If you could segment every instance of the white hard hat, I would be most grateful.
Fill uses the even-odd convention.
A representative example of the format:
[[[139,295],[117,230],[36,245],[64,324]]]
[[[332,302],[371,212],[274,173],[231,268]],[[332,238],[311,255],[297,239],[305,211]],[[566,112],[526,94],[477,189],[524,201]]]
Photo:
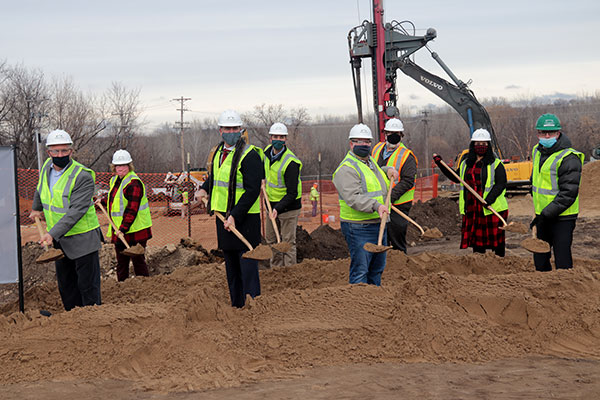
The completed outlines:
[[[363,124],[357,124],[352,127],[349,133],[349,139],[368,139],[372,140],[373,138],[372,133],[370,129],[367,125]]]
[[[66,131],[62,130],[54,130],[48,134],[46,141],[46,146],[59,145],[67,144],[72,145],[73,143],[70,136]]]
[[[385,124],[385,128],[384,129],[385,131],[394,132],[403,132],[404,130],[403,124],[400,119],[394,118],[393,118],[388,120]]]
[[[288,135],[288,131],[286,126],[283,123],[277,122],[270,127],[269,134],[274,135]]]
[[[128,164],[132,162],[132,158],[129,152],[125,150],[121,149],[118,149],[113,155],[112,160],[112,164],[115,165],[123,165]]]
[[[218,120],[218,125],[221,127],[241,127],[243,124],[240,115],[236,111],[232,110],[226,110],[222,112]]]
[[[491,141],[491,137],[489,132],[486,129],[480,128],[473,132],[471,139],[471,141]]]

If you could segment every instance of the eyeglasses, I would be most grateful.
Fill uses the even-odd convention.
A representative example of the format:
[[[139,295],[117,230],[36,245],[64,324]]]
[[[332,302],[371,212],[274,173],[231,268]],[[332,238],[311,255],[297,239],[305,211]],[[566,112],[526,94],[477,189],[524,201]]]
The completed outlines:
[[[551,137],[555,136],[559,134],[559,131],[538,131],[537,134],[538,136],[543,137]]]
[[[60,149],[58,150],[48,150],[48,152],[51,156],[68,155],[71,153],[72,149]]]

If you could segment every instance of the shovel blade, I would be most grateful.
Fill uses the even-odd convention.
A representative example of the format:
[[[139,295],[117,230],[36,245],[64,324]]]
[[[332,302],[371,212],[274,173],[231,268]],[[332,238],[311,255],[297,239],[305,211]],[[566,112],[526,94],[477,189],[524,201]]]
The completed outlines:
[[[271,245],[271,248],[279,252],[286,253],[290,251],[292,247],[290,243],[286,242],[279,242],[281,243],[276,243]]]
[[[64,255],[62,251],[58,249],[49,249],[40,255],[36,260],[36,264],[41,264],[57,260],[64,257]]]
[[[272,257],[272,251],[270,247],[268,246],[260,245],[250,251],[245,252],[242,256],[244,258],[258,260],[270,260]]]
[[[523,240],[520,245],[527,250],[533,253],[546,253],[550,252],[550,245],[546,242],[540,239],[530,237]]]
[[[130,256],[137,256],[142,255],[146,252],[143,246],[142,247],[139,243],[134,246],[127,248],[123,251],[122,252],[123,255]]]
[[[527,234],[529,232],[529,228],[524,224],[519,222],[513,222],[515,221],[508,223],[506,226],[499,228],[507,231],[512,232],[523,234]]]
[[[392,246],[376,245],[378,244],[370,243],[365,243],[363,247],[366,251],[373,253],[382,253],[392,249]]]
[[[426,228],[423,235],[423,238],[430,239],[434,239],[443,238],[443,233],[437,228],[430,228],[432,229]]]

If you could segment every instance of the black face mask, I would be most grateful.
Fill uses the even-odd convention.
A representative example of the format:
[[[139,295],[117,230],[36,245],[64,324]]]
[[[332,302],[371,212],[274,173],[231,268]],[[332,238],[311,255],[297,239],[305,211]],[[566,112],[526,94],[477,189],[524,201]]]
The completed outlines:
[[[60,168],[64,168],[69,162],[70,161],[70,157],[68,154],[67,156],[57,157],[52,157],[52,160],[53,164]]]
[[[393,145],[399,143],[401,140],[401,136],[397,133],[393,133],[389,135],[388,134],[386,138],[387,142]]]
[[[364,157],[368,156],[371,150],[371,146],[369,145],[355,145],[353,148],[353,150],[354,154],[360,157]]]

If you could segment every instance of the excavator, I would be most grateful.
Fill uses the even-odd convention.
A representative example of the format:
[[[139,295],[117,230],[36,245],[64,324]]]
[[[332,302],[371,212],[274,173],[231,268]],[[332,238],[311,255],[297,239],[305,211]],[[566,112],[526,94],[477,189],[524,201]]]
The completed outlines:
[[[363,123],[360,72],[363,58],[371,58],[373,92],[376,127],[380,141],[385,141],[384,128],[386,120],[400,115],[397,107],[396,82],[398,69],[440,98],[457,111],[469,127],[470,136],[476,129],[483,128],[490,132],[493,152],[502,160],[503,157],[489,114],[469,87],[470,82],[464,82],[457,78],[436,52],[431,51],[426,44],[437,37],[436,29],[429,28],[423,36],[415,36],[416,28],[411,21],[394,21],[384,24],[382,0],[372,0],[374,22],[364,20],[362,24],[351,29],[348,35],[348,44],[359,122]],[[508,188],[518,191],[527,189],[532,169],[531,161],[514,162],[503,160],[506,168],[508,184]],[[434,59],[451,79],[452,83],[418,66],[410,57],[421,48],[426,48]],[[463,151],[457,158],[458,164],[467,151]]]

